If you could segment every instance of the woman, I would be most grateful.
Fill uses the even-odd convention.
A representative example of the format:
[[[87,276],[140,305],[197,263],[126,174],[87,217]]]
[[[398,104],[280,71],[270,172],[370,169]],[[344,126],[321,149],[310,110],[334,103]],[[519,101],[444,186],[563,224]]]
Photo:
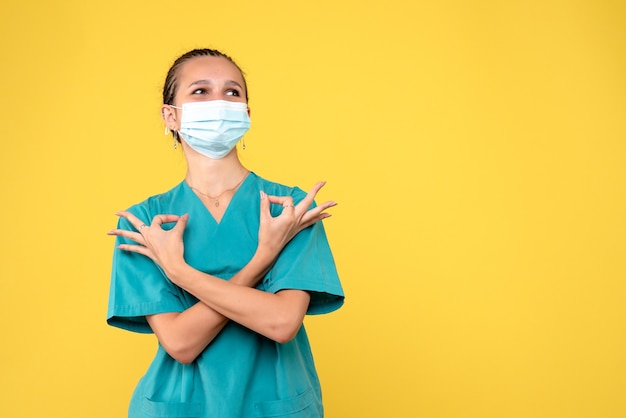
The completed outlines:
[[[134,392],[129,409],[129,417],[323,417],[320,388],[303,322],[304,315],[332,312],[343,304],[343,294],[321,220],[331,216],[324,211],[336,204],[328,201],[316,207],[312,201],[324,183],[317,183],[309,193],[268,181],[247,170],[238,159],[235,145],[249,127],[246,82],[240,69],[229,57],[216,50],[192,50],[177,59],[167,75],[163,93],[162,117],[168,130],[173,132],[175,144],[181,143],[188,167],[184,181],[166,193],[151,197],[121,213],[118,228],[108,233],[118,237],[113,263],[107,323],[131,331],[155,334],[159,342],[156,357]]]

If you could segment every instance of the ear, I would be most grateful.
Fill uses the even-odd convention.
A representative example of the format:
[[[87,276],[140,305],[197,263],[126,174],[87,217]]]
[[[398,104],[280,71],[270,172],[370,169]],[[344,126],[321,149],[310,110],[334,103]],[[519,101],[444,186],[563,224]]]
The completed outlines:
[[[251,114],[251,111],[249,107],[247,107],[247,111],[249,118]]]
[[[174,131],[179,129],[179,124],[177,114],[177,110],[172,107],[168,105],[162,105],[161,110],[161,116],[165,124],[170,130]]]

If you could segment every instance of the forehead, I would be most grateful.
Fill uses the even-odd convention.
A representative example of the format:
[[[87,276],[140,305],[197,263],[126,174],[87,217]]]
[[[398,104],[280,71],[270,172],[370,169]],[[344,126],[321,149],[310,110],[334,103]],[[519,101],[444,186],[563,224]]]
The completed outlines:
[[[238,82],[242,87],[244,84],[244,80],[240,70],[230,61],[223,57],[203,56],[193,58],[182,64],[178,71],[177,77],[181,86],[184,86],[197,80],[230,80]]]

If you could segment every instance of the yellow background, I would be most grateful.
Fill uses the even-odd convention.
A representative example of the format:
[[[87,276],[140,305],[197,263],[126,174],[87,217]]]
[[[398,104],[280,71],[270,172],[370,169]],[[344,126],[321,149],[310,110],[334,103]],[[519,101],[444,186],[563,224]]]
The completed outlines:
[[[2,123],[1,179],[0,408],[1,417],[123,417],[133,388],[154,354],[155,339],[110,328],[105,323],[112,239],[105,233],[116,224],[114,212],[179,183],[185,171],[181,152],[174,151],[159,119],[160,87],[172,59],[194,47],[216,47],[233,56],[248,73],[253,124],[242,159],[247,166],[264,177],[308,188],[319,179],[329,180],[319,199],[339,201],[326,225],[347,294],[346,307],[331,315],[306,319],[325,395],[327,417],[408,417],[453,418],[479,417],[614,418],[626,416],[626,234],[626,8],[622,1],[529,0],[495,1],[244,1],[234,2],[108,1],[4,1],[0,7],[0,115]]]

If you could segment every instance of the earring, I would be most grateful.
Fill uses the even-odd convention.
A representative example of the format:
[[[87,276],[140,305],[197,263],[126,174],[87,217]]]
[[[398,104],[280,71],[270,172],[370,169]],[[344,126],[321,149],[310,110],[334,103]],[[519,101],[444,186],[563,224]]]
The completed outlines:
[[[243,137],[242,142],[242,148],[245,152],[246,148],[245,137],[244,139]]]
[[[170,131],[169,127],[167,126],[165,126],[164,134],[165,136],[169,135]]]
[[[177,145],[178,143],[176,139],[174,139],[173,143],[173,147],[176,151],[177,148]]]

